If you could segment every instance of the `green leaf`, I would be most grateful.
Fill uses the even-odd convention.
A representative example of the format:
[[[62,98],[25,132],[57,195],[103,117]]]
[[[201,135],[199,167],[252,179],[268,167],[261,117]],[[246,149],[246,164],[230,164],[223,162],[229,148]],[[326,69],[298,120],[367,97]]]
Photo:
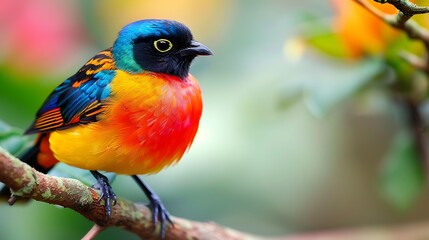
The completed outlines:
[[[425,182],[424,169],[418,155],[417,149],[410,135],[405,133],[400,133],[395,138],[381,174],[381,188],[383,196],[387,199],[392,206],[399,210],[406,210],[413,204],[422,191]]]
[[[59,163],[48,173],[51,175],[61,177],[77,179],[90,186],[96,183],[95,179],[92,175],[89,170],[86,170],[73,167],[65,164]],[[102,172],[102,174],[106,176],[109,180],[110,183],[112,183],[116,177],[116,174],[108,172]]]
[[[348,58],[350,54],[349,53],[347,47],[341,39],[339,35],[332,30],[332,25],[331,23],[332,19],[327,19],[320,16],[309,15],[307,14],[301,19],[300,24],[301,35],[305,40],[308,45],[316,49],[321,52],[333,57],[344,58]]]
[[[28,140],[28,137],[23,136],[21,130],[14,128],[13,128],[4,122],[0,120],[0,146],[2,147],[9,152],[14,155],[18,154],[23,149],[25,145]]]
[[[333,57],[348,58],[349,56],[348,48],[340,38],[338,34],[333,31],[331,23],[332,19],[325,18],[311,14],[302,15],[299,27],[301,32],[301,36],[305,39],[306,43],[321,52]]]
[[[338,34],[331,32],[327,32],[309,37],[306,38],[307,43],[322,52],[332,57],[345,58],[349,57],[349,53],[347,48],[343,41],[340,39]]]
[[[4,122],[0,120],[0,133],[4,132],[9,131],[13,128]]]
[[[15,155],[22,151],[25,145],[28,140],[28,138],[23,136],[20,130],[14,128],[10,126],[6,123],[0,120],[0,146],[12,154]],[[0,182],[0,189],[1,189],[5,186],[4,184]]]

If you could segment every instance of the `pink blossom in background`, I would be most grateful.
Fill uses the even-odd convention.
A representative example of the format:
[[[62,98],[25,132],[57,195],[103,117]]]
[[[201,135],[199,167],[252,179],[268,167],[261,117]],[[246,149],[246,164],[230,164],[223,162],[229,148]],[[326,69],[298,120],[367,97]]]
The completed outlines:
[[[49,0],[0,0],[0,65],[5,65],[21,72],[29,72],[48,73],[55,70],[55,66],[59,64],[66,64],[70,54],[76,53],[76,49],[81,45],[83,41],[84,29],[81,24],[76,5],[69,1]]]

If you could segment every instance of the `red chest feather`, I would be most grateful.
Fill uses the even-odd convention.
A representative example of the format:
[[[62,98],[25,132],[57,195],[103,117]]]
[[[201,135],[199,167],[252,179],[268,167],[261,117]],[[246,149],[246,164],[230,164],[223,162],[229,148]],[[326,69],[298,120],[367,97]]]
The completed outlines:
[[[184,80],[164,75],[149,75],[128,86],[113,87],[113,102],[110,113],[106,116],[105,120],[111,124],[124,148],[141,156],[143,160],[149,158],[154,165],[159,165],[162,161],[168,164],[181,158],[181,157],[191,144],[197,131],[202,111],[201,93],[197,82],[192,76]]]

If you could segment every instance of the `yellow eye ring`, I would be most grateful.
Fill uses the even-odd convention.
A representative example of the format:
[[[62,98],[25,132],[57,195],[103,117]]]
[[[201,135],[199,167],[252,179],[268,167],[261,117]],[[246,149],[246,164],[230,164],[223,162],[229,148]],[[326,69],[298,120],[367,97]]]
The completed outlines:
[[[166,52],[172,49],[173,45],[168,39],[159,39],[155,41],[154,42],[154,46],[156,50],[162,53]]]

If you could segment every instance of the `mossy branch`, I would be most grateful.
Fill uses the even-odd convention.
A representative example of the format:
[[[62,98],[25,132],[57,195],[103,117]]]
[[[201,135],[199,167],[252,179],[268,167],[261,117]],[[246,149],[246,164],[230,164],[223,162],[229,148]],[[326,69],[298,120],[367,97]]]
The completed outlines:
[[[96,224],[84,239],[92,239],[105,228],[113,226],[122,228],[134,233],[143,239],[159,239],[159,232],[154,230],[151,218],[151,211],[145,205],[133,203],[123,199],[118,199],[117,203],[112,210],[111,216],[107,221],[105,216],[104,201],[98,201],[99,196],[97,191],[85,185],[78,180],[51,176],[40,173],[10,154],[0,147],[0,181],[10,187],[15,197],[30,198],[39,201],[62,206],[74,210]],[[166,239],[193,239],[197,240],[210,239],[240,240],[251,239],[255,240],[262,239],[252,235],[240,232],[212,223],[197,222],[179,218],[173,216],[174,227],[168,227],[166,235]]]
[[[46,175],[35,170],[10,154],[0,147],[0,181],[10,187],[16,196],[32,199],[69,208],[74,210],[94,223],[94,227],[82,239],[91,240],[107,227],[119,227],[134,233],[142,239],[159,239],[159,232],[155,231],[151,219],[151,212],[146,206],[118,198],[117,204],[113,207],[111,217],[106,221],[103,201],[98,201],[99,196],[96,191],[77,180]],[[326,239],[335,240],[358,239],[368,239],[376,237],[380,240],[388,240],[400,235],[404,239],[419,239],[429,236],[429,222],[392,227],[367,228],[352,230],[341,230],[294,235],[272,238],[261,237],[241,232],[209,222],[199,222],[173,217],[174,227],[167,228],[166,239],[183,240],[269,240],[317,240]]]

